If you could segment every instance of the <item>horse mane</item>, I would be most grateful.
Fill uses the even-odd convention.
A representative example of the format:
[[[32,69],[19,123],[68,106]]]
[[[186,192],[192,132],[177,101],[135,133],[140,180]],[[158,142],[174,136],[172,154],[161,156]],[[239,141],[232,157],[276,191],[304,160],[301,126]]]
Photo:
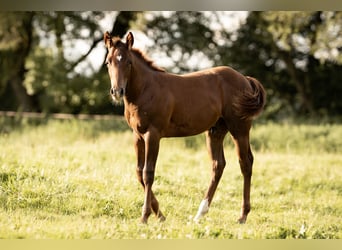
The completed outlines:
[[[131,50],[135,56],[142,60],[148,67],[155,71],[161,72],[165,72],[165,69],[161,68],[154,64],[154,62],[147,57],[146,56],[143,52],[138,49],[135,49],[135,48]]]

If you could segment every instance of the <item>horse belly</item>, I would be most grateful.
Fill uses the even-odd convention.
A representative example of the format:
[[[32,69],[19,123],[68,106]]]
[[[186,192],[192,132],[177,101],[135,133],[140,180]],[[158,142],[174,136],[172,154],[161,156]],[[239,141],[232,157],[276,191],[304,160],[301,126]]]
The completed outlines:
[[[209,129],[214,126],[217,121],[221,116],[220,109],[217,105],[211,105],[213,104],[200,108],[196,108],[189,106],[183,111],[174,112],[171,117],[170,121],[165,134],[165,137],[179,137],[196,135],[201,133]]]
[[[210,125],[212,126],[200,127],[190,127],[186,124],[183,124],[171,125],[168,129],[164,136],[165,137],[183,137],[196,135],[200,134],[209,129],[215,124],[215,122]]]

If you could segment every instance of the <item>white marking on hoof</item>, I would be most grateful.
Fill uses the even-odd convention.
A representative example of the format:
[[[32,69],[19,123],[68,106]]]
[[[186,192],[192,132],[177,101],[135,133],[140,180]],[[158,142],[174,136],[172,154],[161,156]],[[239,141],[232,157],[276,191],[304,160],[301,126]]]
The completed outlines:
[[[208,214],[209,208],[209,204],[208,199],[205,199],[204,201],[203,199],[200,205],[197,213],[194,219],[195,222],[199,222],[200,218],[204,216],[207,212]]]

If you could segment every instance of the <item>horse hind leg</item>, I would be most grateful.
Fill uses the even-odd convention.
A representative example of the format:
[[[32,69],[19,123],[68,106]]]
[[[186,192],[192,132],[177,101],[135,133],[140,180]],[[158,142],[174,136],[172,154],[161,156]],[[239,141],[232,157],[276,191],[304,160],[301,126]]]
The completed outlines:
[[[226,164],[223,147],[223,141],[228,131],[224,123],[220,123],[218,122],[215,127],[211,128],[210,130],[206,132],[206,138],[208,151],[212,161],[212,175],[210,184],[205,196],[200,205],[197,213],[194,219],[197,222],[209,211],[209,207],[211,203],[216,190],[222,175]]]
[[[247,126],[245,130],[241,130],[244,132],[232,133],[232,137],[235,144],[241,170],[244,179],[243,188],[243,196],[241,212],[240,218],[238,220],[239,223],[245,223],[247,219],[248,214],[251,208],[250,205],[250,199],[251,181],[252,173],[253,159],[253,155],[250,147],[249,136],[249,132],[250,126]]]

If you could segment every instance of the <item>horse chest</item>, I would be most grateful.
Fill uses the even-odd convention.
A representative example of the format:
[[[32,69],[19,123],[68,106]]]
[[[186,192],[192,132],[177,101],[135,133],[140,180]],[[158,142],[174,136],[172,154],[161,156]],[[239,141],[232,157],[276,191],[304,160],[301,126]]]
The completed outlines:
[[[128,124],[133,130],[134,131],[139,134],[145,134],[147,131],[149,124],[147,117],[147,112],[129,111],[125,111],[125,114],[126,120]]]

